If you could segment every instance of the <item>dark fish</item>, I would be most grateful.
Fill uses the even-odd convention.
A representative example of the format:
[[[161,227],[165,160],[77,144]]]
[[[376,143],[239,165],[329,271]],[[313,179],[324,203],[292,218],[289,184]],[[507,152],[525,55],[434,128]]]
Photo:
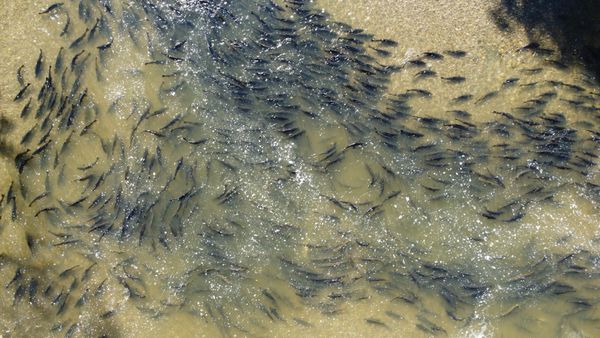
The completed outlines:
[[[454,84],[462,83],[466,81],[466,78],[462,76],[454,76],[450,77],[442,77],[442,79]]]
[[[26,289],[25,285],[19,285],[16,290],[14,295],[13,306],[14,306],[21,300],[25,293]]]
[[[88,5],[88,2],[86,1],[80,1],[79,3],[78,10],[79,18],[87,22],[88,21],[91,19],[91,9]]]
[[[291,318],[299,325],[305,327],[313,327],[313,325],[306,321],[302,319],[294,317],[295,318]]]
[[[79,58],[79,57],[85,53],[85,49],[74,55],[71,61],[71,70],[73,70],[77,63],[77,61]]]
[[[519,80],[519,78],[510,78],[506,80],[505,80],[502,85],[503,88],[512,86],[516,84]]]
[[[100,20],[101,19],[97,18],[95,23],[90,30],[90,34],[88,36],[88,41],[90,41],[94,39],[96,32],[99,27]]]
[[[65,334],[65,338],[69,338],[73,337],[78,327],[78,323],[73,323],[69,328]]]
[[[23,75],[23,71],[25,66],[23,65],[22,65],[17,69],[16,76],[17,80],[20,86],[22,87],[26,84],[25,83]]]
[[[103,51],[110,48],[111,47],[113,42],[113,38],[111,36],[111,39],[107,42],[104,44],[97,47],[98,50]]]
[[[36,279],[32,278],[30,281],[28,289],[29,298],[29,302],[33,304],[35,300],[35,296],[37,292],[38,286],[38,282]]]
[[[87,165],[81,166],[83,167],[78,167],[78,169],[84,171],[93,168],[98,162],[100,158],[98,156],[95,161]]]
[[[394,47],[398,46],[398,43],[396,41],[388,39],[375,39],[371,41],[378,43],[382,46],[389,47]]]
[[[11,280],[6,286],[6,288],[8,288],[14,283],[18,282],[22,279],[24,272],[25,271],[21,268],[18,268],[15,272],[15,274]]]
[[[62,30],[60,36],[64,36],[64,35],[68,34],[70,26],[71,20],[70,22],[70,17],[67,13],[67,19],[65,25]]]
[[[473,95],[469,94],[465,94],[461,95],[452,99],[453,102],[457,103],[461,103],[469,101],[473,98]]]
[[[550,55],[554,53],[554,51],[550,49],[542,48],[540,44],[537,42],[532,42],[527,45],[517,49],[517,51],[522,52],[527,51],[531,52],[535,54],[546,55],[544,56]]]
[[[54,207],[46,207],[48,208],[43,208],[38,211],[34,216],[34,217],[38,217],[39,215],[43,213],[54,212],[58,211],[58,208]]]
[[[414,77],[418,79],[421,79],[436,76],[437,74],[436,72],[432,70],[426,69],[427,70],[418,71],[420,72],[416,73]]]
[[[190,140],[185,137],[181,138],[186,142],[193,145],[198,145],[206,143],[208,140],[208,139]]]
[[[427,65],[426,64],[424,61],[417,59],[413,60],[409,60],[408,63],[411,65],[419,67],[423,67]]]
[[[425,52],[421,55],[423,55],[423,59],[424,58],[432,60],[439,60],[443,59],[443,55],[435,52]]]
[[[58,74],[61,69],[62,69],[64,60],[63,57],[64,59],[63,51],[64,53],[64,48],[61,46],[57,54],[55,64],[55,72]]]
[[[97,121],[97,119],[94,120],[86,125],[82,129],[80,133],[80,136],[87,134],[90,129]]]
[[[493,98],[498,95],[498,91],[491,91],[483,96],[474,103],[479,104],[489,100]]]
[[[531,75],[533,74],[537,74],[543,71],[543,68],[527,68],[522,70],[523,73]]]
[[[371,47],[369,47],[373,50],[380,56],[385,57],[389,57],[391,54],[392,53],[388,51],[383,49]]]
[[[444,51],[444,53],[452,57],[457,58],[461,58],[466,56],[467,54],[467,52],[460,50],[448,50]]]
[[[52,245],[56,247],[58,246],[61,246],[66,245],[75,244],[80,242],[80,240],[76,239],[69,239],[71,240],[66,240]],[[47,211],[55,211],[58,209],[54,208],[45,208],[48,209],[57,209],[55,210],[44,210]],[[37,218],[37,216],[41,211],[36,215]]]
[[[39,57],[38,57],[35,68],[35,77],[38,78],[40,77],[43,69],[43,63],[44,59],[43,55],[43,51],[40,49]]]
[[[418,96],[427,97],[431,97],[432,95],[432,93],[426,90],[422,89],[409,89],[405,91],[408,93],[414,93],[420,95]]]
[[[389,329],[387,325],[383,322],[377,319],[371,318],[365,319],[365,321],[368,324],[381,327],[383,328],[387,328]]]
[[[172,48],[170,49],[173,51],[181,51],[181,50],[186,43],[187,41],[187,39],[179,42],[176,42]]]
[[[51,5],[45,10],[39,13],[40,14],[45,14],[50,13],[50,12],[62,7],[64,3],[60,2],[59,3],[55,3]]]
[[[89,31],[89,27],[88,29],[87,27],[83,34],[72,42],[69,47],[71,49],[79,47],[79,46],[86,36]]]
[[[522,87],[526,88],[530,88],[534,87],[539,83],[536,81],[534,82],[532,82],[520,85]]]
[[[30,202],[29,207],[30,207],[36,202],[48,196],[49,194],[48,192],[44,192],[36,197]]]
[[[27,118],[31,110],[31,105],[32,101],[31,97],[28,102],[23,108],[21,112],[20,117],[23,119]]]
[[[25,93],[30,86],[30,83],[28,83],[18,92],[13,101],[17,102],[18,101],[22,99]]]
[[[546,63],[551,66],[555,68],[560,70],[564,70],[568,68],[568,66],[564,63],[560,61],[551,59],[546,59],[545,62]]]

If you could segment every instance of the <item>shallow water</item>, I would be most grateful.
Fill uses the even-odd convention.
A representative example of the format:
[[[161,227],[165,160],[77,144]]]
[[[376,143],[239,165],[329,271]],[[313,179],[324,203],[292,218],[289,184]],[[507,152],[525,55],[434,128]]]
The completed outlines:
[[[599,335],[600,202],[598,84],[582,65],[550,63],[560,57],[517,50],[529,43],[524,30],[501,34],[486,14],[492,6],[484,2],[440,4],[432,0],[412,4],[389,1],[286,1],[204,2],[182,1],[86,1],[70,1],[44,15],[40,15],[52,2],[24,1],[2,7],[1,74],[2,140],[2,217],[0,221],[0,331],[7,336],[221,336],[595,336]],[[21,87],[15,74],[22,64],[29,89],[15,101]],[[34,75],[40,48],[43,52],[40,75]],[[543,48],[555,48],[550,40],[541,40]],[[22,112],[31,98],[30,111]]]

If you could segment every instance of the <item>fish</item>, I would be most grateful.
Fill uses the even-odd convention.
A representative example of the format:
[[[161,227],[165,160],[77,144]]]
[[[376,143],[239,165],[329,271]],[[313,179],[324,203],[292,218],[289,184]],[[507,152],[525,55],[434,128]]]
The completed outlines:
[[[26,119],[31,111],[32,101],[31,97],[28,102],[22,109],[20,115],[21,119]]]
[[[522,69],[522,71],[523,73],[531,75],[540,73],[544,70],[542,69],[544,68],[538,67],[534,68],[526,68]]]
[[[17,69],[16,76],[17,81],[21,87],[25,86],[25,79],[24,81],[23,71],[25,66],[23,65],[22,65]]]
[[[532,42],[516,50],[519,52],[522,52],[527,51],[535,53],[533,54],[538,54],[544,56],[550,55],[554,53],[554,51],[550,49],[542,48],[540,44],[537,42]]]
[[[35,67],[35,71],[34,73],[36,78],[38,78],[41,76],[44,65],[44,55],[42,49],[40,49],[40,51]]]
[[[456,84],[465,82],[466,80],[466,78],[462,76],[452,76],[450,77],[440,77],[444,80],[450,83]]]
[[[69,49],[71,49],[78,48],[79,46],[85,38],[89,31],[89,28],[86,28],[83,34],[77,38],[70,44]]]
[[[476,104],[480,104],[489,100],[497,96],[498,95],[498,91],[491,91],[484,95],[475,102]]]
[[[376,326],[383,328],[389,329],[389,328],[385,323],[378,319],[372,318],[368,318],[364,320],[368,324]]]
[[[566,70],[568,67],[566,64],[558,60],[549,59],[545,59],[545,61],[544,62],[549,65],[556,69],[562,70]]]
[[[39,12],[40,15],[49,13],[57,10],[61,8],[64,4],[65,3],[59,2],[52,4],[44,10],[41,12]]]
[[[461,103],[469,101],[473,98],[473,95],[471,94],[465,94],[458,96],[452,99],[452,102],[457,103]]]
[[[64,26],[62,30],[60,35],[61,37],[68,34],[70,29],[71,21],[70,17],[67,13],[67,18]]]
[[[377,43],[385,47],[396,47],[398,46],[398,42],[395,41],[390,39],[373,39],[372,41]]]
[[[422,57],[424,58],[432,60],[441,60],[444,58],[443,55],[436,52],[427,51],[429,52],[423,52]]]
[[[452,57],[457,58],[462,58],[466,56],[467,54],[467,52],[462,50],[448,50],[444,51],[444,53]]]
[[[437,74],[436,72],[428,69],[424,70],[423,70],[415,74],[414,78],[420,79],[432,77],[436,76]]]
[[[510,78],[503,81],[502,86],[504,88],[513,86],[521,79],[517,78]]]
[[[427,64],[423,61],[419,59],[414,59],[416,60],[410,60],[406,62],[409,64],[418,67],[425,67],[426,65]]]
[[[432,93],[424,89],[410,89],[406,90],[407,95],[408,94],[417,94],[422,97],[431,97],[432,95]]]

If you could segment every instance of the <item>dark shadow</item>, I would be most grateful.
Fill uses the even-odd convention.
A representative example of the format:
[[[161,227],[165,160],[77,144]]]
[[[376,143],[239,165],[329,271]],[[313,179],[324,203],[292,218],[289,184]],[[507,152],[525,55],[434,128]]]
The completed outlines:
[[[496,0],[500,1],[490,13],[490,15],[500,30],[510,32],[518,25],[524,26],[532,42],[536,42],[544,35],[548,35],[556,44],[560,50],[560,55],[555,56],[562,62],[571,64],[581,62],[595,75],[597,80],[600,75],[600,1],[596,0]]]

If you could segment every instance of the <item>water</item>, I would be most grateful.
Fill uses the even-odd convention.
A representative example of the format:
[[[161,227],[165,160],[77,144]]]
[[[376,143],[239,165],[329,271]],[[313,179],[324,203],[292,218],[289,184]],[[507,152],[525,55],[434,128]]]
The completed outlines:
[[[224,2],[70,1],[46,14],[38,15],[52,3],[29,0],[3,6],[2,76],[2,217],[0,221],[0,278],[3,282],[0,327],[4,335],[109,336],[242,336],[259,335],[282,336],[434,336],[598,336],[598,249],[598,84],[582,65],[549,63],[560,58],[516,50],[530,43],[523,30],[501,35],[486,14],[491,7],[483,3],[439,5],[426,1],[415,4],[358,1],[351,4],[337,1],[271,3],[259,0],[233,4]],[[22,64],[28,89],[20,100],[13,100],[22,87],[14,74]],[[34,76],[40,48],[43,52],[40,76]],[[52,84],[39,94],[50,71]],[[543,48],[555,48],[550,40],[540,40]],[[21,113],[31,98],[31,111]],[[457,13],[451,22],[444,13]]]

